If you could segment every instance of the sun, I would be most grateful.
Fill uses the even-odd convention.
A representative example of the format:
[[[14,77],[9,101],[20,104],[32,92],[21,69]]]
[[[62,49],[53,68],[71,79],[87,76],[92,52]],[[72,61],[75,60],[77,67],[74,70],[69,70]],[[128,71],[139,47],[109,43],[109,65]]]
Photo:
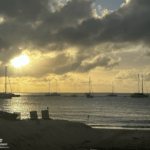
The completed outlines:
[[[16,68],[20,68],[21,66],[25,66],[30,62],[29,57],[25,55],[20,55],[22,56],[17,57],[12,60],[11,61],[12,65],[16,67]]]

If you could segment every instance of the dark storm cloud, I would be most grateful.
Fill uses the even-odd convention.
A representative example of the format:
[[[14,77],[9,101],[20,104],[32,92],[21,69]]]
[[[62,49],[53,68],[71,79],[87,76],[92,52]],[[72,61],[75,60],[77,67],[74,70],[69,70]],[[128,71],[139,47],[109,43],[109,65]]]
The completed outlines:
[[[98,67],[104,67],[109,68],[110,66],[110,68],[114,66],[118,65],[118,62],[115,62],[111,64],[109,64],[111,60],[111,58],[105,57],[101,57],[97,58],[94,62],[90,63],[88,62],[83,65],[82,64],[80,68],[78,68],[79,73],[80,72],[87,72],[92,69]]]
[[[150,4],[149,0],[131,0],[127,5],[109,14],[104,18],[102,20],[103,23],[105,24],[104,31],[99,35],[98,40],[108,41],[115,42],[135,42],[142,41],[148,44],[148,41],[150,37],[150,29],[149,31],[150,20],[148,16],[150,15]]]
[[[62,50],[63,47],[66,48],[66,47],[60,37],[56,36],[53,32],[57,32],[63,28],[68,28],[68,26],[77,26],[80,21],[88,18],[92,16],[92,12],[91,3],[85,0],[76,0],[68,1],[65,6],[60,9],[56,7],[57,3],[53,0],[14,0],[10,1],[6,0],[1,0],[0,5],[0,16],[5,19],[0,25],[0,52],[3,53],[3,51],[9,51],[10,59],[15,50],[20,54],[19,47],[25,47],[32,50],[37,49],[39,50],[44,49],[43,51]],[[5,63],[9,61],[9,59],[5,59],[5,60],[0,57],[1,61]],[[55,12],[54,11],[53,9],[56,9]],[[18,46],[18,50],[16,49]]]
[[[29,77],[40,77],[45,76],[49,74],[56,74],[61,75],[69,72],[84,73],[88,72],[94,68],[98,67],[102,67],[106,69],[108,68],[110,69],[115,66],[119,64],[119,61],[117,60],[115,61],[108,57],[98,57],[97,59],[90,62],[86,61],[88,62],[83,63],[83,62],[85,59],[85,57],[75,58],[77,59],[71,60],[73,59],[69,57],[71,56],[67,56],[64,54],[59,54],[55,57],[50,58],[46,57],[42,59],[39,59],[36,61],[31,62],[30,64],[24,67],[21,68],[23,69],[14,69],[14,67],[13,66],[9,66],[8,69],[9,76],[18,77],[28,76]],[[0,76],[4,76],[5,73],[4,68],[1,64],[0,69]]]
[[[150,57],[150,52],[149,51],[145,53],[145,57],[146,56]]]
[[[66,28],[59,31],[58,36],[58,37],[62,37],[63,36],[65,41],[68,41],[68,43],[76,45],[93,46],[97,45],[101,43],[105,43],[109,42],[116,43],[121,43],[128,42],[136,44],[138,42],[144,42],[149,45],[150,35],[150,29],[149,31],[150,21],[149,17],[150,13],[150,5],[149,0],[131,0],[130,2],[123,7],[107,15],[101,19],[91,18],[84,21],[78,27],[73,29],[71,28]]]
[[[16,75],[22,77],[22,76],[39,77],[45,76],[49,74],[50,73],[55,74],[53,73],[58,73],[55,70],[55,68],[59,68],[60,66],[60,68],[70,63],[70,57],[67,56],[63,54],[59,54],[55,57],[51,57],[53,58],[44,57],[43,55],[43,58],[39,59],[36,61],[31,62],[28,66],[24,67],[21,69],[14,69],[14,67],[9,67],[9,74],[12,76],[16,77]],[[0,72],[2,72],[1,70],[4,70],[0,68]]]
[[[69,63],[65,62],[61,63],[61,67],[53,65],[53,70],[49,72],[60,74],[72,71],[85,72],[90,70],[96,67],[103,67],[107,68],[112,67],[118,64],[118,62],[114,62],[112,65],[108,64],[111,60],[111,58],[105,58],[105,60],[98,60],[93,63],[88,63],[84,66],[82,65],[84,61],[89,59],[93,59],[99,54],[95,52],[95,47],[105,43],[111,43],[115,45],[112,47],[112,51],[116,47],[115,44],[120,44],[129,43],[138,44],[140,41],[148,45],[149,45],[150,35],[150,29],[149,31],[150,21],[149,17],[150,15],[150,0],[132,0],[127,4],[115,11],[110,13],[104,17],[100,19],[94,17],[90,1],[86,0],[73,0],[69,1],[62,7],[58,7],[58,3],[54,0],[0,0],[0,16],[5,19],[0,24],[0,61],[4,64],[10,61],[15,55],[19,55],[23,49],[34,50],[38,50],[42,52],[57,51],[62,51],[67,49],[75,47],[80,55],[80,57],[77,57],[75,62]],[[51,63],[47,60],[47,66],[51,67]],[[47,72],[42,67],[43,75]],[[98,49],[99,53],[101,53],[101,49]],[[88,53],[85,58],[84,53]],[[66,61],[70,60],[67,56]],[[55,62],[59,59],[57,56]],[[104,50],[107,52],[107,49]],[[120,48],[116,48],[118,50]]]
[[[89,71],[93,69],[93,68],[100,67],[111,68],[119,64],[118,63],[117,61],[111,62],[112,60],[111,58],[105,57],[100,57],[98,58],[94,61],[90,62],[86,62],[82,64],[82,63],[84,59],[82,60],[81,58],[80,61],[72,62],[70,62],[64,65],[56,67],[53,71],[53,73],[58,74],[63,74],[69,72],[73,72],[84,73]]]
[[[17,0],[10,0],[12,1],[6,0],[1,0],[0,3],[0,14],[6,19],[13,19],[17,21],[23,21],[25,23],[33,22],[38,20],[41,17],[42,13],[48,12],[48,4],[49,2],[53,2],[53,0],[49,1],[49,0]]]

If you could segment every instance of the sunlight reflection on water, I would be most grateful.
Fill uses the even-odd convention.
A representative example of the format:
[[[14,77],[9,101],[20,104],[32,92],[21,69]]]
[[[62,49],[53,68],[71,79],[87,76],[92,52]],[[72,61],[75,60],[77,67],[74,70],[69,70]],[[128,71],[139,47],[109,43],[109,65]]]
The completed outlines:
[[[82,122],[88,124],[96,124],[98,128],[99,127],[101,127],[97,125],[104,125],[113,127],[114,126],[118,127],[127,126],[144,126],[149,124],[148,120],[150,120],[150,110],[149,112],[150,106],[150,98],[139,99],[127,97],[126,98],[122,97],[108,97],[104,96],[100,97],[95,97],[91,99],[87,99],[84,97],[66,97],[62,96],[56,97],[47,97],[40,95],[24,95],[20,97],[14,97],[11,99],[0,100],[0,109],[4,111],[11,112],[21,112],[21,119],[25,119],[30,118],[30,111],[37,111],[38,117],[39,118],[41,118],[41,110],[46,110],[49,106],[49,110],[50,118],[55,119],[63,119],[73,121]],[[87,117],[89,114],[89,120]]]

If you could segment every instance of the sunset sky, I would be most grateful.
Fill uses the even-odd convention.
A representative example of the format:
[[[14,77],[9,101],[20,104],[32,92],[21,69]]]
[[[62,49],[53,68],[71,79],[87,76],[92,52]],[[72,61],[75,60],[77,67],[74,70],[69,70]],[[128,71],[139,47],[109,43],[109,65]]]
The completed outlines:
[[[55,93],[57,82],[61,93],[62,92],[74,92],[74,84],[76,84],[77,92],[88,92],[88,82],[90,76],[93,89],[93,92],[111,92],[113,82],[115,92],[126,93],[138,92],[138,82],[137,78],[138,74],[143,75],[144,79],[144,92],[150,92],[150,40],[150,0],[76,0],[0,0],[0,92],[4,92],[5,74],[5,66],[8,66],[8,75],[12,88],[12,92],[49,92],[49,80],[51,87],[51,91]],[[9,84],[7,91],[10,92]],[[14,60],[17,65],[13,64]],[[146,91],[145,84],[147,88]]]

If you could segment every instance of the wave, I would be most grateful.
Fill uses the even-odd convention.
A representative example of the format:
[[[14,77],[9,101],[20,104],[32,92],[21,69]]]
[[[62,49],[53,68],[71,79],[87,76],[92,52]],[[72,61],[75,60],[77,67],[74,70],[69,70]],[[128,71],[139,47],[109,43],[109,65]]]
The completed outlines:
[[[108,128],[112,127],[115,128],[120,128],[118,127],[123,128],[149,128],[150,130],[150,125],[125,125],[121,126],[111,125],[102,125],[97,124],[93,125],[88,125],[95,128],[101,127],[99,128],[103,127]]]

